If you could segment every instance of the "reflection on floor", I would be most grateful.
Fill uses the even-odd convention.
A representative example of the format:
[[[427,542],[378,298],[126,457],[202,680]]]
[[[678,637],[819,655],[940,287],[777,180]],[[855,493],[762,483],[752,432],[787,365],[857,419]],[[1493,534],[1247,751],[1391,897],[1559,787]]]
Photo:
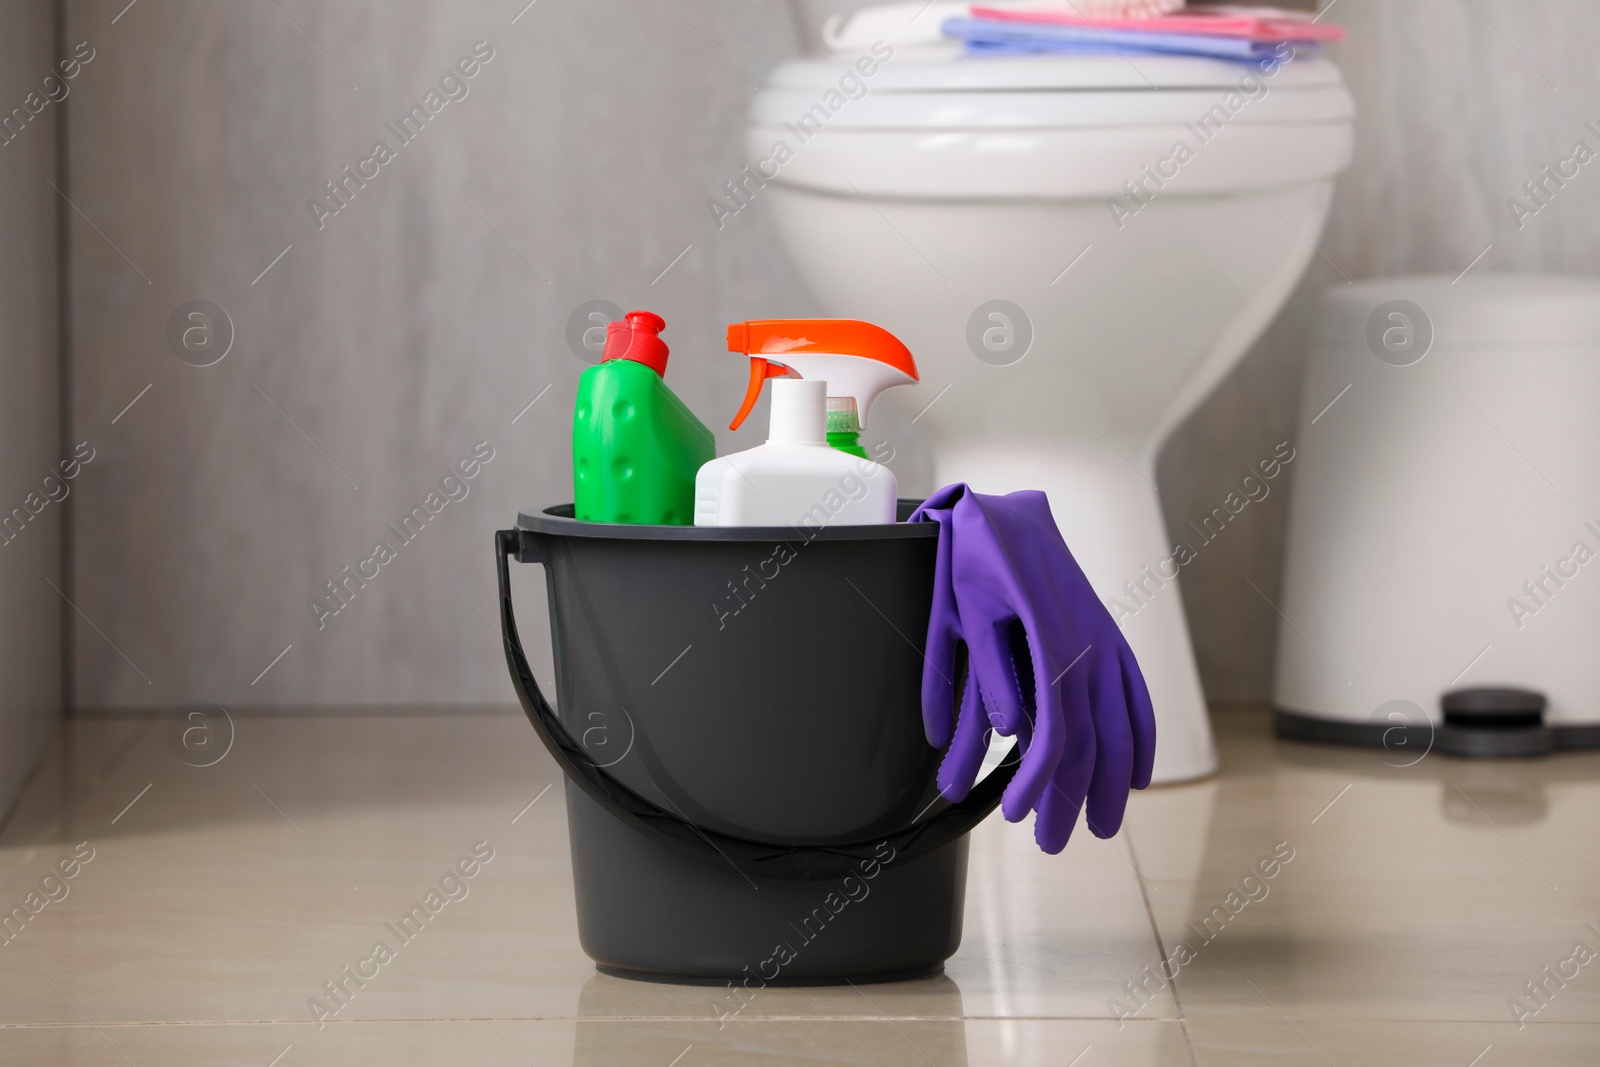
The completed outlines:
[[[1125,830],[1110,842],[1079,835],[1059,858],[1039,855],[1028,831],[993,818],[975,834],[963,946],[940,978],[855,988],[766,989],[720,1028],[708,988],[646,984],[598,975],[577,944],[562,791],[528,724],[509,714],[239,717],[226,755],[208,767],[181,760],[166,720],[74,721],[0,836],[0,1060],[32,1064],[601,1064],[838,1063],[886,1065],[1333,1064],[1594,1064],[1600,1061],[1600,964],[1575,946],[1600,950],[1600,753],[1496,764],[1423,759],[1273,741],[1262,708],[1235,708],[1216,714],[1224,770],[1215,780],[1137,795]],[[417,934],[378,964],[366,963],[389,927],[474,848],[485,860]],[[344,991],[337,1012],[312,1013],[331,982]]]

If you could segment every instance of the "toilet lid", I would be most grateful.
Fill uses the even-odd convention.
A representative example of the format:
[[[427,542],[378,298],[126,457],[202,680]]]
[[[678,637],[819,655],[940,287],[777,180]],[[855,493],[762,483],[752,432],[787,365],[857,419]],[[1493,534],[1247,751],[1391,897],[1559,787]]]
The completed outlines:
[[[945,48],[919,49],[900,47],[889,60],[865,62],[866,75],[858,57],[834,56],[788,61],[775,69],[751,107],[753,122],[778,127],[823,106],[828,126],[864,129],[1117,126],[1192,121],[1226,98],[1230,123],[1348,122],[1355,109],[1336,66],[1323,56],[1301,54],[1269,75],[1242,64],[1194,57],[1164,56],[1048,56],[970,57]]]

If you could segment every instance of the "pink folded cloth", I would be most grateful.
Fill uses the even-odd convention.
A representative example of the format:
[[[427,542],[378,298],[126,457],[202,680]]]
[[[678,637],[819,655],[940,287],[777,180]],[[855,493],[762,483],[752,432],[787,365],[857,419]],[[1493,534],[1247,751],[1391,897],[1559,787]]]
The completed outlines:
[[[1316,22],[1302,13],[1273,8],[1221,5],[1198,9],[1187,9],[1181,13],[1141,18],[1084,16],[1053,5],[1048,8],[1030,9],[1004,9],[975,6],[971,13],[973,18],[1018,22],[1090,27],[1109,30],[1227,37],[1258,41],[1304,41],[1337,42],[1345,39],[1344,27]]]

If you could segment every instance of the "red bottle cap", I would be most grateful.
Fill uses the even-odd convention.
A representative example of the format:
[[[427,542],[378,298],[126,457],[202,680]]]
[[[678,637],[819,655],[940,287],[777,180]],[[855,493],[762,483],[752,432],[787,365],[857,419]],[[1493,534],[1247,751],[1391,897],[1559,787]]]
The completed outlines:
[[[669,352],[668,346],[659,338],[659,333],[666,325],[662,318],[648,311],[637,310],[628,312],[624,318],[608,324],[606,340],[602,355],[602,361],[621,359],[642,363],[664,378]]]

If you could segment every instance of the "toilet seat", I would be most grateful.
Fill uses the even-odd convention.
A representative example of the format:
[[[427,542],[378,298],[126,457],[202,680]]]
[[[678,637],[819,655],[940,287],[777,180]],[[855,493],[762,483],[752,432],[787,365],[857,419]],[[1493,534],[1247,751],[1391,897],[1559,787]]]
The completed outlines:
[[[1344,169],[1352,159],[1354,106],[1336,67],[1321,55],[1300,55],[1269,76],[1240,64],[1191,57],[967,56],[939,51],[902,49],[866,76],[845,57],[799,60],[778,66],[753,104],[746,157],[773,162],[758,169],[764,179],[827,193],[924,199],[1020,199],[1123,195],[1126,183],[1140,180],[1145,167],[1180,173],[1183,196],[1290,186],[1324,179]],[[1169,162],[1180,141],[1194,150],[1181,167]],[[1207,129],[1199,125],[1221,105],[1225,117]],[[781,142],[789,150],[781,165],[774,154]]]
[[[887,92],[872,94],[850,103],[829,119],[828,125],[844,129],[1056,129],[1167,124],[1195,121],[1217,103],[1228,89],[1165,89],[1154,91],[1131,90]],[[1348,120],[1354,111],[1349,95],[1341,86],[1281,92],[1269,84],[1267,93],[1241,107],[1233,119],[1246,124],[1281,124]],[[752,107],[752,119],[759,124],[779,126],[795,120],[818,102],[817,90],[776,90],[763,93]]]
[[[1240,63],[1193,56],[1155,55],[1034,55],[968,56],[958,44],[929,47],[897,46],[888,60],[872,54],[838,54],[789,60],[774,68],[765,83],[770,87],[807,89],[826,87],[860,59],[877,60],[875,72],[867,77],[873,88],[891,91],[937,91],[967,89],[1140,89],[1217,88],[1232,85],[1252,67]],[[1341,83],[1338,68],[1319,52],[1303,52],[1283,63],[1273,81],[1300,88]]]
[[[1231,121],[1252,124],[1349,121],[1355,108],[1335,65],[1320,55],[1303,55],[1280,66],[1270,77],[1242,64],[1189,57],[1086,57],[1032,56],[931,58],[924,49],[917,58],[893,57],[864,78],[849,60],[838,57],[792,61],[777,67],[751,109],[755,124],[780,126],[802,116],[852,73],[866,92],[833,108],[826,125],[843,129],[1066,128],[1192,122],[1233,90],[1245,97]]]

